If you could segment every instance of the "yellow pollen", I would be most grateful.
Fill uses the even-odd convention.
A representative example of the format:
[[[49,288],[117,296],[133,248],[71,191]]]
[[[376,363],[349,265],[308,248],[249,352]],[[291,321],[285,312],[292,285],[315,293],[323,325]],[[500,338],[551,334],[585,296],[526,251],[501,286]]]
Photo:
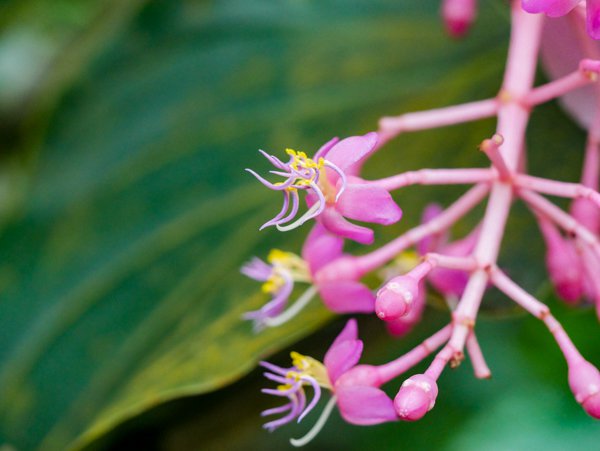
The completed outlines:
[[[316,163],[313,159],[309,158],[305,152],[298,151],[288,148],[284,151],[292,157],[291,167],[296,170],[305,169],[314,169],[319,170],[323,168],[325,164],[325,160],[321,157]],[[305,182],[310,183],[312,179],[310,180],[305,180]]]

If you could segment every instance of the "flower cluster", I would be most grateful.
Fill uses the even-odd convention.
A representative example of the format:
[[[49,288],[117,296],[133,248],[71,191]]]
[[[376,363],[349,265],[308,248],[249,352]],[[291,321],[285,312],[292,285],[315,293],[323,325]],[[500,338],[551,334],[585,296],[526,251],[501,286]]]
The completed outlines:
[[[314,437],[336,405],[345,421],[359,425],[418,420],[434,407],[438,391],[437,382],[446,366],[456,367],[468,355],[477,378],[489,378],[491,374],[475,335],[476,318],[488,287],[494,287],[545,324],[566,358],[569,384],[576,400],[591,417],[600,418],[600,371],[582,356],[546,305],[525,291],[498,267],[497,260],[513,201],[522,200],[535,217],[546,245],[546,267],[557,294],[569,304],[595,304],[600,317],[600,194],[598,190],[600,163],[600,88],[597,83],[600,66],[593,41],[581,30],[580,19],[570,21],[572,38],[577,40],[582,57],[569,71],[547,84],[533,86],[545,17],[540,11],[552,17],[568,14],[582,15],[580,1],[515,0],[512,4],[512,32],[504,80],[497,97],[444,108],[381,118],[378,131],[326,143],[312,156],[288,149],[289,162],[260,151],[274,167],[271,176],[284,178],[272,182],[249,170],[264,185],[283,194],[283,205],[279,213],[265,224],[284,231],[315,221],[299,256],[274,250],[265,262],[255,258],[241,269],[244,274],[263,283],[263,290],[272,299],[260,309],[245,315],[257,328],[278,326],[293,318],[317,293],[327,308],[338,313],[374,313],[394,336],[403,336],[420,320],[425,307],[427,284],[444,296],[450,313],[447,325],[416,348],[383,365],[358,364],[363,348],[355,321],[351,319],[326,353],[323,362],[292,352],[292,367],[284,368],[262,361],[266,378],[278,385],[262,390],[287,402],[264,412],[263,416],[278,416],[264,425],[269,430],[308,416],[326,391],[332,395],[309,434],[291,443],[300,447]],[[488,168],[420,169],[369,181],[359,177],[364,162],[386,143],[402,133],[467,122],[494,116],[498,118],[496,134],[481,141],[480,150],[490,161]],[[526,172],[525,134],[532,109],[540,104],[593,85],[594,105],[583,114],[590,125],[581,182],[572,183],[531,176]],[[389,225],[397,223],[403,214],[389,192],[413,185],[472,185],[461,197],[445,209],[436,203],[426,207],[420,224],[379,247],[356,255],[343,252],[345,239],[369,246],[374,241],[374,230],[356,222]],[[476,0],[444,0],[441,11],[451,34],[463,34],[475,16]],[[450,232],[454,224],[487,198],[485,216],[469,234],[451,241]],[[437,351],[426,371],[406,377],[393,400],[380,388]],[[597,2],[587,1],[588,33],[597,38]],[[568,213],[547,199],[544,194],[573,200]],[[296,283],[308,284],[308,289],[288,307]],[[376,289],[365,284],[363,278],[370,273],[383,278]],[[300,190],[305,192],[306,211],[300,215]]]

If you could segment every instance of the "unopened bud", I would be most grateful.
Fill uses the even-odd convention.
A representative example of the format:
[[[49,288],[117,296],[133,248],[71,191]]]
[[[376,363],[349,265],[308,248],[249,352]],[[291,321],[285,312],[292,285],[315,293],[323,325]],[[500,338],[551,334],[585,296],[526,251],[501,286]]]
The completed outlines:
[[[404,382],[394,400],[394,407],[400,419],[407,421],[416,421],[420,419],[430,410],[434,407],[438,392],[436,381],[432,378],[424,374],[418,374],[411,377]]]
[[[375,308],[376,313],[379,318],[386,321],[390,321],[395,320],[408,314],[412,308],[413,305],[420,295],[419,284],[417,280],[409,275],[403,275],[393,278],[388,282],[378,291],[376,299]]]
[[[578,360],[576,363],[569,365],[569,384],[577,402],[581,404],[585,411],[591,416],[600,420],[600,373],[596,367],[590,363],[584,360]]]

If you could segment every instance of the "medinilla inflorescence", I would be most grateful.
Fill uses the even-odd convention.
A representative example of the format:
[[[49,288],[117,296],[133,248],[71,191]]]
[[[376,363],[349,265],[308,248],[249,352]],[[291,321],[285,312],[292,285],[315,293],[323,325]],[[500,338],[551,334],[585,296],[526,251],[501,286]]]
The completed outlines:
[[[287,149],[285,159],[260,151],[273,167],[268,178],[249,170],[263,185],[282,194],[282,206],[278,214],[262,226],[287,231],[311,222],[312,228],[299,255],[274,250],[265,262],[256,258],[243,267],[242,273],[261,282],[272,299],[259,310],[245,314],[258,331],[266,327],[276,327],[294,318],[317,295],[332,312],[375,314],[393,335],[402,336],[422,319],[427,284],[443,295],[450,311],[448,324],[414,349],[392,361],[381,365],[358,364],[364,347],[352,318],[320,361],[293,352],[291,366],[284,368],[262,361],[266,378],[276,385],[263,391],[287,402],[263,412],[268,430],[305,418],[323,396],[330,396],[322,414],[306,436],[291,443],[302,446],[317,434],[334,408],[351,424],[368,425],[400,420],[417,421],[434,407],[438,391],[438,379],[447,366],[456,367],[468,355],[477,378],[488,378],[491,374],[474,332],[478,314],[487,289],[493,286],[546,325],[564,355],[568,368],[568,381],[577,402],[594,418],[600,418],[600,371],[581,355],[547,306],[514,282],[497,263],[508,217],[515,200],[521,200],[533,214],[546,246],[546,268],[559,297],[569,304],[594,303],[600,318],[600,194],[598,190],[600,163],[600,88],[597,82],[600,71],[600,49],[593,40],[600,37],[600,1],[558,0],[514,0],[511,5],[511,36],[503,82],[496,97],[438,109],[381,118],[378,131],[328,142],[313,154]],[[401,134],[488,118],[497,117],[496,133],[481,140],[480,150],[489,158],[489,168],[423,169],[368,180],[361,177],[362,165],[386,143]],[[581,181],[574,183],[537,177],[527,174],[525,136],[530,115],[537,105],[591,87],[583,112],[574,112],[589,129]],[[401,220],[402,212],[389,193],[410,185],[469,185],[467,191],[446,209],[434,203],[425,208],[420,224],[376,249],[355,255],[343,252],[346,239],[368,246],[374,242],[373,229],[355,222],[391,225]],[[566,70],[569,61],[549,62],[562,67],[562,74],[544,85],[533,86],[541,46],[548,37],[541,32],[547,17],[565,16],[564,36],[580,58]],[[443,0],[442,16],[451,35],[464,35],[475,17],[476,0]],[[453,242],[449,238],[449,229],[482,202],[487,201],[482,219],[469,234]],[[380,387],[434,354],[425,372],[407,376],[393,400]],[[384,270],[386,275],[380,287],[374,291],[361,281],[365,275]],[[572,199],[568,212],[558,207],[546,195]],[[407,271],[397,262],[413,247],[413,266]],[[308,286],[295,302],[288,302],[296,283]],[[548,52],[550,60],[561,55]]]

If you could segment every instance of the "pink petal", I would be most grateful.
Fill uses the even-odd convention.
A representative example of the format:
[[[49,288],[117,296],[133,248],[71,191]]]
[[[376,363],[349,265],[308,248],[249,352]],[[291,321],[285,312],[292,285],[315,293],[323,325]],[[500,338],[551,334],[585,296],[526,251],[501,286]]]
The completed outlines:
[[[367,386],[341,386],[336,388],[335,393],[338,399],[337,402],[342,417],[349,423],[359,425],[373,425],[398,420],[394,407],[393,402],[381,389]]]
[[[372,244],[374,240],[374,233],[371,229],[353,224],[344,219],[344,217],[333,207],[326,207],[322,214],[318,217],[325,228],[327,228],[330,232],[342,237],[347,238],[362,244]]]
[[[337,313],[370,313],[374,311],[375,297],[371,290],[360,282],[352,281],[339,281],[326,283],[319,285],[319,293],[325,305],[331,310]]]
[[[304,244],[302,251],[302,256],[304,260],[308,262],[311,273],[314,274],[325,265],[340,256],[342,253],[344,242],[343,238],[341,238],[328,232],[322,224],[316,223],[309,234]]]
[[[594,39],[600,39],[600,0],[586,0],[586,19],[587,31],[590,36]]]
[[[366,159],[375,149],[378,139],[378,135],[374,132],[370,132],[363,136],[357,136],[346,138],[338,143],[329,150],[327,154],[327,160],[333,163],[339,168],[348,176],[353,175],[357,175],[362,165]]]
[[[448,231],[446,231],[431,235],[421,240],[417,244],[417,252],[421,255],[438,250],[440,246],[442,246],[446,244],[448,240]],[[432,220],[443,212],[443,208],[438,203],[431,203],[426,206],[421,217],[421,223],[424,224]]]
[[[355,319],[349,319],[342,331],[338,335],[330,347],[330,349],[341,343],[345,341],[354,340],[358,340],[358,328],[357,323]]]
[[[551,17],[557,17],[565,15],[573,9],[581,0],[522,0],[522,6],[525,11],[532,13],[544,13]]]
[[[317,161],[321,157],[325,158],[325,157],[332,147],[339,142],[339,138],[338,137],[334,137],[323,145],[321,147],[314,155],[313,160]]]
[[[435,268],[428,276],[428,280],[435,290],[447,297],[450,296],[460,298],[462,295],[469,279],[468,274],[463,271],[441,268]]]
[[[584,17],[581,8],[577,8],[570,17],[546,21],[541,47],[541,54],[543,66],[550,79],[556,79],[566,75],[577,68],[581,59],[594,56],[584,52],[579,43],[575,26],[584,27]],[[595,86],[590,85],[573,91],[560,98],[559,102],[571,117],[585,129],[590,129],[597,107],[597,97],[595,93]],[[598,43],[590,42],[592,47],[596,47],[596,51],[600,51]]]
[[[324,363],[328,373],[330,381],[334,384],[343,373],[349,370],[357,364],[362,353],[363,347],[363,342],[360,340],[347,340],[331,347],[326,354],[324,359]]]
[[[395,223],[401,219],[402,215],[402,211],[394,201],[388,191],[382,188],[373,185],[359,179],[354,179],[352,183],[348,183],[344,192],[336,204],[336,208],[344,217],[360,221],[388,225]],[[362,183],[355,183],[359,180]]]

